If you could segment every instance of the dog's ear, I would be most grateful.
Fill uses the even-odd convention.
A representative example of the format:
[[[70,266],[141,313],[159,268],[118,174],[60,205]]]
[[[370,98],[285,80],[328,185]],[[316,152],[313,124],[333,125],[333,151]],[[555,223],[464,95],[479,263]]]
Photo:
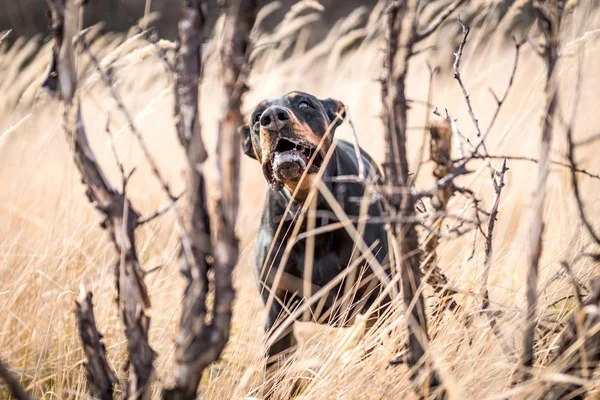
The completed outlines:
[[[241,141],[241,146],[243,153],[250,157],[250,158],[257,159],[252,143],[250,126],[246,125],[242,125],[239,129]]]
[[[329,98],[327,99],[321,100],[321,102],[329,119],[329,122],[333,124],[331,129],[334,129],[341,125],[346,117],[345,105],[340,101],[333,99]]]

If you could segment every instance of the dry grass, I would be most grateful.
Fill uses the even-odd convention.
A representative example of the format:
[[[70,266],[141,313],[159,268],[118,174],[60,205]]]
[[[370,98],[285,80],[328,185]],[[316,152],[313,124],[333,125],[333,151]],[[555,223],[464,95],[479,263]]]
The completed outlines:
[[[60,105],[37,91],[50,52],[23,42],[16,48],[0,53],[0,222],[0,353],[35,396],[49,398],[84,398],[86,394],[83,358],[72,312],[81,281],[95,294],[97,324],[105,335],[109,360],[115,366],[123,365],[125,342],[113,298],[113,249],[98,225],[98,215],[87,202],[62,131]],[[406,366],[386,367],[404,337],[400,311],[361,341],[353,329],[341,330],[304,324],[297,331],[301,344],[296,356],[277,376],[274,385],[264,380],[262,350],[264,312],[252,274],[252,248],[266,186],[257,163],[245,158],[242,165],[242,200],[238,230],[242,240],[241,259],[234,276],[237,293],[231,340],[221,361],[212,367],[201,384],[206,398],[260,397],[263,386],[274,386],[276,399],[289,392],[300,376],[306,385],[302,398],[382,399],[412,396]],[[378,79],[381,65],[381,35],[367,33],[366,39],[342,56],[328,53],[324,44],[304,54],[297,50],[286,62],[267,48],[252,76],[245,105],[249,108],[261,99],[296,89],[342,100],[352,113],[360,144],[379,161],[383,156]],[[530,386],[509,389],[509,378],[515,363],[504,355],[484,317],[477,317],[480,299],[469,294],[455,299],[464,306],[460,314],[430,318],[431,352],[452,398],[526,398],[541,388],[540,380],[557,379],[546,366],[547,345],[536,353],[540,365]],[[114,52],[123,37],[111,33],[98,38],[92,47],[104,60],[115,60],[114,72],[117,86],[175,193],[183,187],[184,156],[176,138],[172,113],[172,87],[159,60],[147,50],[128,57],[132,49],[144,49],[146,44],[135,38]],[[537,169],[530,162],[510,161],[494,236],[495,248],[490,276],[491,304],[504,312],[498,323],[511,346],[518,346],[524,313],[524,290],[532,183]],[[561,260],[571,261],[592,242],[579,222],[568,171],[554,167],[550,177],[546,210],[548,218],[541,264],[539,317],[545,329],[560,329],[573,305],[569,300],[552,304],[572,292],[568,277],[559,274]],[[166,216],[141,228],[138,249],[143,267],[163,266],[147,278],[152,303],[150,341],[159,355],[155,364],[161,380],[168,377],[183,285],[176,260],[178,237],[172,217]],[[104,129],[109,112],[120,155],[128,169],[137,166],[129,192],[137,209],[148,214],[166,201],[108,93],[92,74],[83,96],[83,115],[94,150],[114,180],[118,175]],[[576,141],[600,132],[599,100],[600,14],[581,1],[565,28],[563,46],[565,53],[559,73],[561,88],[560,110],[567,116],[571,107],[578,48],[585,48],[582,97],[574,133]],[[529,48],[524,48],[514,87],[487,143],[491,154],[538,156],[544,66]],[[476,29],[463,57],[461,71],[482,126],[486,126],[496,107],[487,87],[503,92],[513,60],[512,49],[478,34]],[[433,104],[450,110],[465,134],[475,136],[461,94],[444,59],[425,53],[414,58],[408,81],[409,98],[423,100],[427,97],[427,58],[445,66],[434,81]],[[477,293],[483,266],[483,240],[478,238],[475,256],[469,260],[473,238],[471,234],[457,241],[441,241],[438,251],[440,266],[451,279],[451,284],[466,292]],[[221,94],[217,71],[209,66],[202,87],[202,118],[205,135],[215,134]],[[581,177],[583,196],[593,224],[598,225],[600,181]],[[422,138],[425,107],[415,102],[410,115],[410,146],[414,160]],[[461,180],[491,204],[493,193],[483,162],[477,171]],[[581,167],[600,173],[599,143],[593,143],[578,152]],[[573,265],[575,276],[584,284],[600,272],[596,263],[585,259]],[[566,141],[559,126],[552,154],[553,160],[564,160]],[[431,169],[425,167],[416,186],[424,187],[431,182]],[[364,359],[363,348],[380,340],[381,347]],[[340,47],[345,37],[327,39],[328,48]],[[337,137],[352,138],[347,124],[337,130]],[[462,202],[451,199],[449,209],[461,211]],[[351,35],[353,21],[338,30]],[[19,60],[31,57],[33,61],[22,69]],[[370,18],[371,31],[376,33],[378,22]],[[90,62],[81,55],[81,70]],[[466,316],[475,316],[467,326]]]

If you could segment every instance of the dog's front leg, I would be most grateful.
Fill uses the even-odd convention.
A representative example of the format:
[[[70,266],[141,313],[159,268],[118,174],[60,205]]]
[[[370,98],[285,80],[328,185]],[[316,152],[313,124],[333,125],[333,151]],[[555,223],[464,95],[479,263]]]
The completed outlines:
[[[287,355],[292,351],[296,343],[293,331],[293,323],[278,335],[278,328],[287,318],[283,311],[282,303],[289,307],[293,296],[289,292],[277,291],[271,305],[268,311],[265,327],[268,342],[272,344],[267,349],[268,360],[267,361],[267,366],[275,364],[278,360]],[[267,293],[263,293],[263,300],[266,304],[269,296]],[[276,333],[279,337],[273,337]]]

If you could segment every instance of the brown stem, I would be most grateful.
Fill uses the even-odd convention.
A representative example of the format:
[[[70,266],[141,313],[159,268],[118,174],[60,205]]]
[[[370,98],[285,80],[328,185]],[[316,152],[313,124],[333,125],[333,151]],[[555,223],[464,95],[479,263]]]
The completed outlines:
[[[523,347],[520,362],[521,368],[530,368],[534,361],[534,343],[535,319],[537,300],[537,287],[539,263],[542,252],[542,245],[544,226],[544,209],[550,160],[549,158],[553,133],[553,121],[555,117],[558,93],[554,71],[558,58],[559,36],[560,24],[564,5],[559,1],[555,0],[547,3],[535,3],[541,30],[545,38],[544,59],[547,69],[545,93],[546,97],[546,103],[544,112],[538,169],[538,177],[533,200],[533,210],[530,231],[531,249],[528,261],[527,286],[527,309],[525,325],[525,331],[523,335]],[[523,379],[528,379],[530,375],[523,370]]]
[[[106,350],[102,339],[102,335],[97,328],[94,314],[92,298],[92,293],[87,291],[82,285],[80,296],[76,301],[76,308],[75,312],[79,333],[83,348],[87,361],[85,365],[87,373],[87,381],[89,390],[94,397],[104,400],[112,400],[114,385],[118,383],[118,379],[110,366],[106,357]]]
[[[174,375],[175,385],[163,391],[163,399],[194,399],[204,370],[219,358],[229,338],[234,294],[232,283],[232,273],[238,257],[238,242],[234,231],[239,201],[239,151],[240,145],[238,127],[242,125],[241,98],[246,89],[245,81],[249,68],[247,64],[250,51],[249,39],[256,13],[256,4],[251,0],[234,1],[226,7],[226,23],[227,29],[224,40],[224,81],[227,97],[224,117],[219,126],[219,142],[218,157],[223,169],[217,209],[216,240],[211,242],[211,225],[206,202],[206,187],[203,165],[207,156],[201,133],[198,111],[201,70],[203,32],[206,20],[206,3],[201,0],[185,0],[180,23],[175,90],[175,109],[177,133],[188,159],[189,186],[191,191],[187,229],[181,240],[185,258],[184,274],[188,280],[183,302],[183,309],[176,343]],[[209,289],[208,272],[211,267],[214,271],[215,301],[211,310],[212,322],[207,321],[208,314],[206,298]],[[209,258],[214,258],[214,262],[209,264]]]
[[[384,169],[386,176],[386,184],[392,193],[394,188],[401,187],[407,188],[410,184],[406,146],[407,120],[406,78],[408,73],[408,66],[417,38],[418,0],[406,0],[398,2],[390,2],[387,19],[386,54],[385,62],[386,74],[382,82],[383,116],[385,127],[385,140],[388,145],[385,157]],[[408,329],[407,363],[411,371],[411,379],[417,390],[422,393],[429,393],[431,389],[439,384],[438,376],[424,359],[428,339],[424,300],[420,290],[420,265],[421,253],[415,224],[410,222],[400,223],[391,221],[390,225],[394,238],[398,243],[401,281],[404,305],[407,309],[406,313]],[[390,195],[388,212],[390,217],[399,216],[401,220],[408,221],[415,212],[415,198],[408,190],[402,195],[398,193]]]
[[[145,398],[147,387],[153,377],[153,362],[155,355],[148,342],[148,334],[150,319],[146,314],[146,310],[150,305],[147,289],[143,280],[144,274],[139,264],[135,244],[135,230],[139,215],[124,194],[127,177],[123,176],[123,192],[114,189],[101,169],[89,144],[81,114],[79,100],[76,94],[77,83],[74,65],[74,51],[72,43],[76,31],[79,12],[79,3],[71,0],[48,0],[55,32],[55,40],[51,76],[55,76],[58,83],[54,88],[54,93],[58,95],[64,103],[65,109],[63,122],[67,137],[72,146],[75,162],[81,174],[89,200],[95,203],[96,209],[105,217],[102,226],[107,230],[119,257],[117,286],[120,312],[124,324],[127,340],[129,380],[124,392],[127,398]]]

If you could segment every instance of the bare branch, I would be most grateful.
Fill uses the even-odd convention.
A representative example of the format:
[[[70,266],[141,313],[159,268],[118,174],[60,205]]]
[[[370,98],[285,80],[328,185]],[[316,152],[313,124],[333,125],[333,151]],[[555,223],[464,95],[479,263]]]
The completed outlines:
[[[495,122],[513,84],[519,62],[520,50],[524,42],[519,42],[514,38],[513,38],[515,46],[515,58],[511,74],[506,88],[502,97],[499,99],[490,87],[490,91],[497,103],[497,107],[487,128],[484,134],[484,137],[488,135],[494,125]]]
[[[184,274],[189,281],[184,296],[180,326],[176,342],[174,375],[175,385],[162,393],[164,399],[194,399],[204,370],[219,358],[229,338],[234,291],[232,285],[232,273],[238,257],[238,244],[234,230],[239,200],[239,153],[240,143],[238,127],[242,125],[241,98],[246,89],[245,81],[249,68],[247,64],[250,51],[249,39],[256,14],[256,6],[253,0],[236,0],[226,7],[226,30],[223,55],[227,102],[222,120],[219,127],[219,140],[218,159],[224,161],[225,176],[222,176],[217,207],[217,238],[215,244],[211,243],[211,226],[207,208],[203,165],[207,156],[201,134],[198,112],[199,97],[198,86],[201,76],[203,30],[206,20],[206,3],[201,0],[185,0],[179,26],[179,45],[175,90],[175,103],[176,125],[180,142],[186,151],[191,192],[187,232],[181,238],[185,259]],[[206,298],[208,291],[208,271],[211,267],[215,272],[214,284],[215,296],[212,312],[212,322],[208,321]],[[207,259],[214,256],[214,265],[210,265]]]
[[[487,155],[476,154],[468,157],[459,158],[452,161],[455,162],[460,162],[461,164],[467,161],[478,159],[484,160],[487,159],[498,159],[502,160],[505,159],[511,161],[522,161],[534,163],[539,163],[538,159],[532,157],[522,156],[498,155]],[[584,169],[578,168],[573,168],[573,166],[568,163],[550,160],[550,164],[562,167],[568,168],[576,173],[585,175],[591,178],[600,180],[600,175],[592,173]]]
[[[82,45],[84,51],[88,54],[94,65],[99,71],[102,81],[109,90],[109,92],[115,101],[120,112],[125,116],[128,126],[135,137],[147,160],[150,165],[153,174],[161,185],[163,189],[168,196],[170,200],[175,201],[175,197],[171,192],[168,184],[162,175],[143,138],[143,136],[137,127],[133,118],[125,106],[119,94],[115,88],[108,74],[101,66],[100,62],[90,48],[83,35],[78,38],[78,42]]]
[[[93,308],[92,293],[86,291],[82,285],[79,298],[76,301],[76,309],[75,311],[79,334],[87,361],[85,365],[87,372],[87,381],[89,390],[94,397],[104,400],[112,400],[114,385],[118,383],[118,379],[109,364],[106,357],[106,350],[100,333],[97,328]]]
[[[567,152],[571,173],[571,181],[573,188],[574,194],[577,204],[580,218],[589,234],[595,240],[596,244],[600,244],[600,238],[586,215],[583,201],[581,195],[578,178],[576,172],[577,167],[575,159],[575,146],[573,138],[573,130],[578,103],[580,98],[582,77],[582,68],[583,60],[579,60],[578,72],[575,87],[574,103],[570,117],[567,123],[566,135],[568,148]]]
[[[179,45],[176,64],[175,87],[174,85],[176,126],[179,140],[186,152],[188,161],[189,209],[188,226],[182,238],[183,273],[188,282],[184,295],[179,329],[175,344],[174,387],[163,390],[162,396],[166,399],[191,399],[195,397],[204,368],[209,364],[198,361],[206,346],[205,341],[209,335],[205,320],[207,312],[205,303],[208,290],[208,258],[212,256],[211,229],[206,201],[204,176],[202,167],[207,155],[202,139],[199,121],[199,85],[201,72],[203,31],[206,20],[206,4],[202,1],[184,1],[181,20],[179,24]],[[190,241],[184,240],[186,235]]]
[[[175,196],[173,200],[169,200],[169,202],[165,205],[160,208],[152,214],[144,218],[138,220],[137,225],[138,227],[148,223],[158,218],[175,207],[178,200],[184,195],[184,191],[178,195]]]
[[[129,381],[125,389],[126,397],[140,398],[145,396],[147,387],[153,376],[153,361],[155,355],[148,342],[148,332],[150,320],[144,311],[151,305],[143,278],[144,274],[139,264],[135,244],[134,230],[138,219],[138,214],[124,195],[113,188],[100,167],[89,144],[81,114],[79,100],[75,93],[77,87],[72,40],[76,32],[79,13],[79,3],[71,0],[48,0],[55,31],[55,41],[52,66],[56,73],[54,77],[58,83],[54,90],[65,103],[64,126],[67,137],[72,144],[75,162],[82,176],[82,180],[86,187],[89,200],[95,203],[98,210],[104,217],[103,227],[107,230],[119,256],[117,284],[121,316],[125,327],[125,334],[127,338]]]
[[[489,308],[490,304],[488,287],[489,273],[491,268],[491,264],[493,252],[493,233],[499,210],[500,198],[504,185],[505,173],[509,170],[506,166],[506,159],[504,159],[501,169],[497,174],[497,182],[493,181],[495,194],[493,203],[489,218],[485,243],[485,251],[484,270],[482,279],[481,294],[483,299],[481,308],[487,315],[491,329],[496,337],[504,352],[508,357],[512,358],[513,354],[512,350],[502,334],[496,320],[494,311]]]
[[[534,193],[532,218],[530,228],[531,249],[528,262],[527,287],[527,310],[520,363],[521,368],[528,368],[532,366],[534,361],[534,343],[535,319],[537,300],[537,287],[539,263],[542,252],[542,245],[544,226],[544,209],[548,174],[550,162],[549,158],[553,133],[553,121],[555,116],[558,94],[558,90],[554,71],[558,60],[559,34],[564,3],[554,1],[543,3],[535,3],[541,30],[545,37],[544,59],[547,69],[545,93],[546,97],[545,110],[543,116],[543,122],[538,169],[538,178]],[[521,378],[528,379],[530,375],[523,369]]]
[[[574,143],[575,148],[576,147],[590,144],[600,139],[600,133],[599,133],[592,135],[589,137],[580,141]]]
[[[454,77],[457,81],[461,89],[467,105],[469,114],[471,118],[476,131],[477,138],[479,138],[485,154],[488,154],[481,132],[478,119],[476,118],[468,92],[462,80],[459,68],[462,56],[468,37],[470,30],[469,26],[466,26],[459,15],[458,19],[461,25],[463,37],[458,50],[455,54],[455,61],[453,65],[454,73]],[[477,147],[472,151],[477,154]]]
[[[30,396],[20,384],[18,380],[9,370],[4,363],[0,359],[0,379],[5,382],[11,395],[15,397],[18,400],[31,400]]]
[[[415,197],[406,189],[404,195],[392,194],[395,187],[411,188],[409,175],[406,145],[408,108],[406,96],[406,81],[409,63],[417,37],[418,0],[405,0],[400,2],[390,1],[387,18],[385,70],[385,75],[382,81],[383,119],[385,127],[385,141],[388,143],[384,166],[387,186],[390,190],[388,213],[391,218],[398,214],[401,219],[406,219],[415,213]],[[431,368],[429,359],[425,357],[425,351],[428,341],[427,325],[424,300],[420,290],[421,282],[420,273],[421,253],[415,224],[390,222],[390,226],[399,251],[398,258],[404,304],[407,308],[406,313],[408,332],[407,363],[411,371],[411,380],[418,393],[428,393],[433,388],[438,387],[443,392],[443,388],[439,387],[439,379],[436,372]]]

